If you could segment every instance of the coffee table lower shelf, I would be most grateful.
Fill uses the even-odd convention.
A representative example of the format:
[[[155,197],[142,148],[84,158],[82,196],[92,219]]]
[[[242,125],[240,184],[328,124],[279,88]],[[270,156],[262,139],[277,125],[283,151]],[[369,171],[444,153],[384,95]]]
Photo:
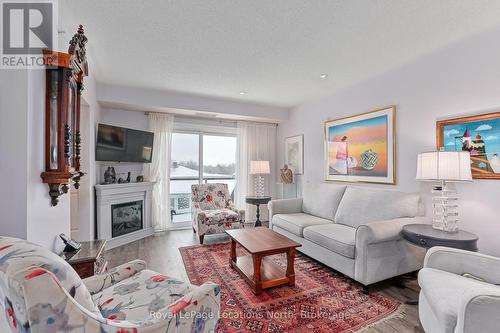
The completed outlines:
[[[271,258],[252,255],[248,255],[244,256],[240,256],[236,258],[236,262],[230,258],[230,263],[233,268],[238,271],[243,278],[248,282],[255,294],[259,294],[262,290],[284,284],[288,284],[289,286],[293,286],[295,282],[295,274],[287,274],[287,270],[282,268],[282,267],[274,262]],[[254,260],[256,266],[260,266],[260,269],[254,269]],[[255,275],[260,273],[260,277]]]

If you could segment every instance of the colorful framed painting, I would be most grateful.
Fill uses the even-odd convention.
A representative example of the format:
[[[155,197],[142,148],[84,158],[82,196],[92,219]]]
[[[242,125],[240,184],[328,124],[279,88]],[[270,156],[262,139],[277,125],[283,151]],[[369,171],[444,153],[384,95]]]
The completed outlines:
[[[438,150],[453,151],[469,151],[471,155],[471,161],[472,177],[475,179],[500,179],[500,112],[437,121],[436,125],[437,135],[437,146]]]
[[[385,108],[376,110],[361,114],[339,119],[326,121],[324,125],[325,173],[325,179],[333,181],[360,182],[391,184],[396,184],[396,141],[395,136],[396,106],[390,106]]]
[[[298,135],[285,138],[285,164],[292,170],[293,174],[299,174],[299,175],[303,174],[304,170],[303,150],[304,140],[303,135]]]

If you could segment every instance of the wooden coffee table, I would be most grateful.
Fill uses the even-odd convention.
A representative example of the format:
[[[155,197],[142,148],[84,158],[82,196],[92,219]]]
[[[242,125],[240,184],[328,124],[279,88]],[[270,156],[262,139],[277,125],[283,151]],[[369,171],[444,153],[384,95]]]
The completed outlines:
[[[284,284],[291,286],[295,285],[295,280],[294,263],[296,248],[302,245],[266,227],[257,227],[244,229],[226,230],[226,232],[231,238],[230,264],[249,284],[255,294],[259,294],[264,289]],[[287,256],[287,266],[286,271],[271,259],[265,257],[286,252]],[[236,243],[240,244],[250,255],[236,257]]]

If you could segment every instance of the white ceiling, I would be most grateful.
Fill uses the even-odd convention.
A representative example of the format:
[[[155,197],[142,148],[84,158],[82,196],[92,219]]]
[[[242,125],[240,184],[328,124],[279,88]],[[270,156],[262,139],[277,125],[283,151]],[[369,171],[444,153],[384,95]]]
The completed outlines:
[[[62,25],[69,39],[76,27],[64,25],[77,22],[83,24],[90,42],[88,46],[96,79],[102,83],[164,90],[286,107],[297,105],[304,101],[334,92],[430,53],[448,44],[500,24],[500,0],[234,0],[65,0],[59,2]],[[329,73],[328,79],[319,79],[320,73]]]

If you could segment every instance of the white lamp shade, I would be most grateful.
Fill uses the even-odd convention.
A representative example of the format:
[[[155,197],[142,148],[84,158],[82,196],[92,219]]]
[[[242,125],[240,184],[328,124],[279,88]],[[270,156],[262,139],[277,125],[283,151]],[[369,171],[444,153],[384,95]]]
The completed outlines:
[[[472,181],[470,153],[466,151],[453,152],[440,151],[430,152],[422,153],[418,155],[416,180],[439,181],[443,180],[448,181]]]
[[[259,160],[253,160],[251,161],[250,162],[250,174],[270,174],[270,166],[269,161]]]

